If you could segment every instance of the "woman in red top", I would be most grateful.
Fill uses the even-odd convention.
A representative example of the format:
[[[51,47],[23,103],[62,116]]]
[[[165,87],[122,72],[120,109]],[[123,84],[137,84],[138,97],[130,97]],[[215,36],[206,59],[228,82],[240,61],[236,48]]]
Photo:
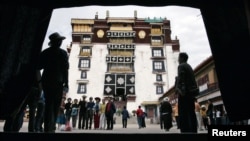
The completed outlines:
[[[138,106],[138,107],[137,111],[136,109],[137,121],[139,128],[140,130],[142,127],[142,123],[143,109],[142,111],[141,106]]]

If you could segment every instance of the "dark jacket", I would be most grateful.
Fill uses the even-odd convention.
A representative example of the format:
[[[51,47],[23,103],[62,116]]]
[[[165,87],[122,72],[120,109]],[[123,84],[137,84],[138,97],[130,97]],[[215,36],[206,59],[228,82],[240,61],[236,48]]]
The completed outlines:
[[[185,94],[192,95],[196,96],[198,92],[199,94],[199,91],[198,87],[196,82],[194,73],[192,67],[187,63],[181,63],[178,67],[178,76],[176,82],[176,88],[181,91],[182,95],[187,95]],[[198,91],[195,91],[197,90],[198,90]]]
[[[160,109],[160,111],[161,115],[167,114],[172,115],[172,107],[170,103],[166,101],[162,102]]]
[[[122,119],[125,119],[130,118],[129,113],[127,109],[123,109],[121,113],[122,115]]]
[[[109,103],[106,104],[105,115],[108,116],[113,116],[114,114],[115,112],[116,114],[116,108],[113,102],[110,102],[111,106],[110,104],[110,109],[108,109],[108,107]]]
[[[53,86],[53,83],[68,83],[68,71],[69,67],[68,56],[66,51],[60,48],[57,48],[49,47],[42,52],[39,59],[40,59],[39,62],[38,69],[45,69],[43,70],[42,79],[42,83],[45,84],[50,84],[50,82]]]
[[[83,101],[81,100],[78,105],[80,106],[78,106],[80,109],[81,114],[82,113],[86,113],[87,109],[87,101]]]

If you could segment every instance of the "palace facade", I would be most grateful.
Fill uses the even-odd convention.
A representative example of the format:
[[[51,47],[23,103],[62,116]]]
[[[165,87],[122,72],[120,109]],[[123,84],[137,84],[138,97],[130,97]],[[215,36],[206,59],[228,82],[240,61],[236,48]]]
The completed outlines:
[[[107,11],[105,19],[98,19],[98,15],[97,13],[93,19],[79,19],[73,18],[71,19],[72,31],[72,44],[67,48],[69,55],[70,68],[69,73],[69,82],[70,88],[67,97],[81,99],[83,95],[87,95],[87,101],[89,97],[100,97],[101,99],[109,97],[113,97],[116,105],[118,109],[122,109],[123,105],[126,105],[129,112],[132,113],[132,111],[137,109],[140,104],[145,112],[147,112],[149,118],[153,119],[158,116],[159,98],[173,85],[177,74],[178,58],[180,47],[178,38],[171,39],[171,31],[170,20],[163,18],[137,18],[137,11],[134,11],[134,17],[109,17],[109,11]]]

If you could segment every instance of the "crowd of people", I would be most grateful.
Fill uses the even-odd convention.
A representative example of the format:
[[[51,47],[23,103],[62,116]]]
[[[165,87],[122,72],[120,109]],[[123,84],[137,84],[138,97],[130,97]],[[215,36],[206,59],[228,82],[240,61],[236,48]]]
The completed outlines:
[[[69,131],[73,129],[86,130],[96,129],[107,130],[112,130],[114,125],[114,115],[116,112],[116,108],[111,97],[108,97],[107,101],[98,97],[92,98],[94,97],[90,97],[88,98],[90,99],[86,100],[87,96],[83,95],[81,100],[76,99],[75,98],[73,104],[71,98],[67,98],[67,102],[63,101],[60,108],[62,108],[64,112],[59,112],[57,118],[58,130],[64,130]],[[63,113],[64,120],[60,120]],[[61,125],[63,124],[64,126]]]

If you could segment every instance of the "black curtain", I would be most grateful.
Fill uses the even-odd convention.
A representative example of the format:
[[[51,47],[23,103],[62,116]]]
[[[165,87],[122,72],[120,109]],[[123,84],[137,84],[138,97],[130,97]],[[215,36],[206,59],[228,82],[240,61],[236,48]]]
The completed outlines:
[[[24,101],[28,94],[32,85],[34,78],[36,75],[36,62],[39,54],[42,48],[42,46],[53,9],[45,9],[30,7],[23,5],[4,5],[0,5],[0,59],[0,118],[3,119],[10,116],[14,116],[20,109],[24,103]]]
[[[250,99],[249,92],[250,69],[249,64],[250,60],[249,56],[250,48],[249,25],[248,21],[250,17],[246,15],[249,11],[249,7],[246,9],[247,3],[246,1],[241,1],[233,2],[229,1],[224,3],[217,2],[211,3],[204,5],[200,8],[203,18],[215,64],[215,68],[217,73],[221,94],[225,107],[227,113],[231,121],[237,121],[246,119],[250,119],[250,108],[246,107],[246,106]]]

